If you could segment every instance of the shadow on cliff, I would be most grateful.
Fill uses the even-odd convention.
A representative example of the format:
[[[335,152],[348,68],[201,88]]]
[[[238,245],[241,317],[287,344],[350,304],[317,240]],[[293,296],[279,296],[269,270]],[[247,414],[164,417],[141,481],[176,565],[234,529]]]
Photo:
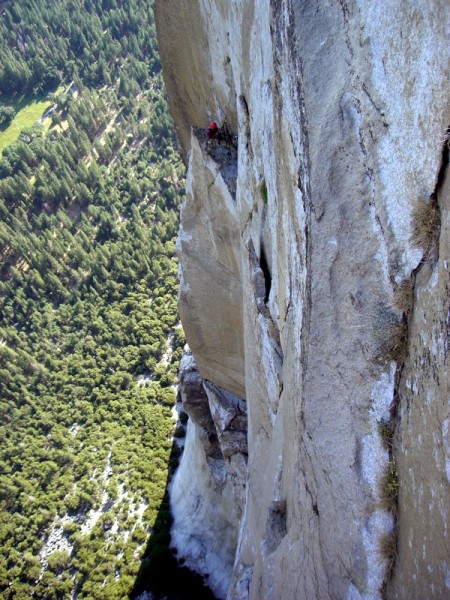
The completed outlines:
[[[142,594],[142,600],[184,600],[217,600],[209,588],[205,586],[203,578],[182,565],[170,550],[172,517],[170,509],[169,490],[169,484],[180,459],[180,449],[174,439],[168,467],[168,476],[165,492],[152,533],[147,543],[138,574],[129,598],[137,600]],[[146,596],[146,592],[151,594],[150,598]]]

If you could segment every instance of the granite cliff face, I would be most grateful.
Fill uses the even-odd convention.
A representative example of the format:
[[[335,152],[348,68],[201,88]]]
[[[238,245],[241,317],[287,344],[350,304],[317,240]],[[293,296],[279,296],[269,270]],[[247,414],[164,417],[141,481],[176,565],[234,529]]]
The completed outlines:
[[[183,460],[173,485],[174,543],[188,565],[208,576],[211,587],[220,598],[239,599],[444,598],[450,594],[448,510],[450,474],[449,410],[449,232],[450,186],[448,171],[450,9],[447,2],[240,0],[156,0],[155,11],[163,69],[173,113],[188,163],[187,197],[182,213],[178,248],[181,278],[180,313],[193,356],[185,361],[181,382],[184,405],[191,417]],[[233,136],[228,146],[205,142],[203,130],[210,119],[226,123]]]

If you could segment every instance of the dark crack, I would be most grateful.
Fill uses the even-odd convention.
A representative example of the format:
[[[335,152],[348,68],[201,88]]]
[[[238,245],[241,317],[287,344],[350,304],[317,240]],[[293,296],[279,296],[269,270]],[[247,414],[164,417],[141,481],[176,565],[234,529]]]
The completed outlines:
[[[400,391],[403,379],[403,373],[407,356],[403,360],[398,362],[395,375],[393,399],[390,410],[390,419],[389,426],[396,432],[399,424],[399,411],[401,399]],[[450,125],[446,131],[441,157],[441,163],[438,172],[435,188],[430,195],[431,202],[435,202],[439,208],[439,193],[444,181],[449,162]],[[406,345],[408,342],[412,315],[414,311],[414,304],[412,303],[407,312],[403,313],[403,321],[406,326]],[[415,290],[417,276],[426,261],[422,260],[416,268],[411,274],[411,285]],[[396,433],[394,434],[394,442],[389,449],[389,459],[395,464],[396,455],[395,444]],[[386,589],[393,576],[395,568],[395,560],[389,573],[383,584],[383,589]],[[421,359],[424,361],[429,350],[425,348]],[[395,508],[394,517],[396,521],[397,505]],[[433,367],[430,360],[428,358],[431,369]],[[434,373],[435,379],[438,373]],[[394,524],[394,532],[397,530]]]

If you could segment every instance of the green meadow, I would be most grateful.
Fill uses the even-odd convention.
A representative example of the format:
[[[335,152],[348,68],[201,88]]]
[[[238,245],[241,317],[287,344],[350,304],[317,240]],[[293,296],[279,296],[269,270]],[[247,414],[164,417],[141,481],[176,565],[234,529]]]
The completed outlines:
[[[8,127],[4,131],[0,131],[0,152],[3,152],[4,148],[16,141],[23,130],[34,125],[41,118],[44,113],[53,103],[45,99],[30,99],[28,98],[20,103],[22,106]],[[46,129],[51,125],[51,119],[47,119],[43,127]]]

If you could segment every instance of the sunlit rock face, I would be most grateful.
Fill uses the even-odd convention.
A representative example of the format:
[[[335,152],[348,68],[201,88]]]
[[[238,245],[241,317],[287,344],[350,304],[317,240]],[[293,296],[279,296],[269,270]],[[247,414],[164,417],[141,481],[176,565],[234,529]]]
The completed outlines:
[[[228,155],[233,153],[223,148],[226,155],[220,158],[227,163],[224,168],[202,149],[202,142],[193,134],[190,158],[190,167],[187,179],[186,191],[187,199],[182,208],[181,224],[177,245],[180,262],[180,287],[179,310],[188,342],[195,356],[197,365],[203,377],[230,391],[239,397],[245,397],[243,314],[240,251],[239,216],[234,195],[237,170],[236,160],[229,160]],[[194,173],[202,173],[197,178]]]
[[[229,531],[240,528],[233,569],[227,557],[220,595],[231,599],[366,598],[442,598],[450,592],[448,556],[449,454],[448,378],[449,333],[449,196],[445,134],[450,123],[448,86],[450,9],[446,1],[412,3],[345,1],[156,0],[155,10],[165,79],[176,123],[189,161],[187,193],[178,244],[181,269],[180,311],[186,333],[208,394],[217,386],[246,402],[248,425],[248,466],[235,475],[246,488],[241,517],[234,515]],[[434,193],[442,220],[438,249],[427,256],[411,242],[414,202],[427,202]],[[238,138],[235,175],[227,170],[235,156],[211,147],[193,127],[206,127],[210,119],[228,123]],[[398,512],[385,499],[382,480],[395,458],[398,475]],[[192,525],[192,531],[219,528],[215,519],[229,500],[212,503]],[[415,286],[414,305],[408,313],[393,300],[403,281]],[[219,442],[229,424],[220,394],[211,416]],[[186,487],[196,468],[188,444],[181,467]],[[393,442],[381,439],[384,421],[396,428]],[[405,338],[401,352],[394,351],[393,338],[400,331]],[[195,488],[200,497],[207,497],[211,486],[206,484]],[[172,496],[176,528],[180,497]]]
[[[398,556],[390,591],[391,597],[400,600],[406,597],[427,598],[443,598],[450,595],[449,540],[450,438],[450,416],[449,409],[450,389],[449,366],[450,344],[450,178],[448,172],[438,194],[442,224],[436,257],[422,266],[416,276],[414,311],[410,318],[407,356],[399,385],[399,416],[396,459],[400,477],[398,535]]]
[[[184,449],[183,459],[172,484],[171,494],[174,522],[172,533],[172,542],[179,558],[184,560],[187,566],[206,576],[208,584],[218,597],[226,597],[232,572],[245,499],[245,484],[247,465],[247,429],[246,404],[234,395],[203,379],[199,373],[193,357],[189,355],[183,357],[180,368],[180,390],[183,408],[189,416],[187,436]]]

